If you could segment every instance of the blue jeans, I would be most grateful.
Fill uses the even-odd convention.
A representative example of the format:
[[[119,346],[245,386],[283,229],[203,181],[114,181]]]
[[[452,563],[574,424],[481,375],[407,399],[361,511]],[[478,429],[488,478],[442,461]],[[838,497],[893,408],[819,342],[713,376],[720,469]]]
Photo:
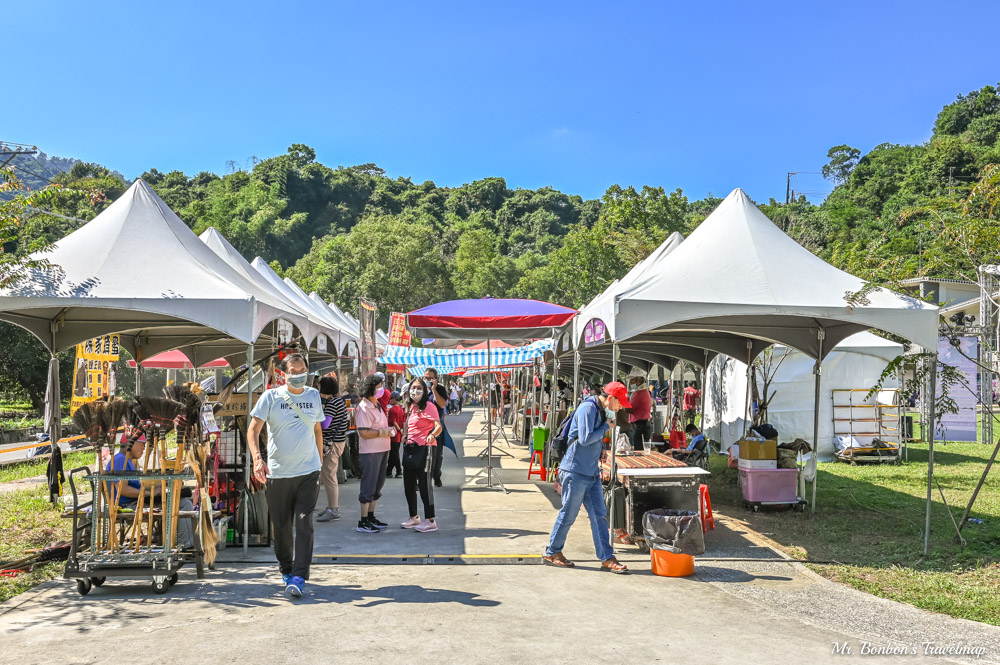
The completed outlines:
[[[551,556],[562,551],[570,528],[575,521],[582,505],[586,507],[590,522],[596,553],[600,561],[606,561],[614,556],[610,540],[609,528],[601,481],[599,477],[592,477],[570,472],[560,472],[560,480],[562,487],[562,506],[557,516],[546,551],[546,556]]]

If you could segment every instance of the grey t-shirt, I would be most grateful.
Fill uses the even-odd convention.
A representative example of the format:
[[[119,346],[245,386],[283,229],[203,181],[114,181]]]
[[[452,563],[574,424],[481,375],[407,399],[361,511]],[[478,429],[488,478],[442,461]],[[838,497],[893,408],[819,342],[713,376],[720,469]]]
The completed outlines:
[[[264,391],[250,414],[266,422],[268,429],[268,471],[271,478],[288,478],[306,475],[321,470],[321,463],[314,431],[315,424],[324,419],[320,394],[316,389],[307,387],[300,395],[292,394],[284,386]],[[283,398],[287,393],[294,403],[311,422],[303,422]]]

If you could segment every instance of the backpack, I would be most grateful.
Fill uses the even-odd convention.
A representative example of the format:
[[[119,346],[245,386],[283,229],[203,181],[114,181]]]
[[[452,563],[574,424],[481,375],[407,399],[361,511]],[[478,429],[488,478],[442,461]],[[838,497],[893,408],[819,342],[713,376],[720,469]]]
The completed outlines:
[[[561,460],[566,453],[570,444],[569,437],[569,433],[575,413],[575,409],[567,415],[557,428],[555,436],[551,440],[550,451],[554,459]],[[599,413],[603,420],[603,409],[599,408]],[[596,398],[589,398],[585,401],[594,401]]]

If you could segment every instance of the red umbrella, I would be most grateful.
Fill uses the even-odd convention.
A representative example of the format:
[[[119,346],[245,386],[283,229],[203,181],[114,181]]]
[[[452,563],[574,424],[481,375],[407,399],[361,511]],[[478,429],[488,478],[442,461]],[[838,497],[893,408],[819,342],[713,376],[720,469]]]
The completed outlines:
[[[142,361],[142,367],[148,369],[192,369],[194,366],[184,353],[178,350],[172,350],[155,355],[146,360]],[[225,359],[220,358],[199,366],[200,369],[228,368],[229,364]],[[129,360],[128,363],[130,368],[135,368],[136,364],[134,360]]]
[[[476,300],[456,300],[439,303],[408,313],[406,317],[407,326],[416,338],[441,338],[486,341],[488,363],[493,340],[525,340],[556,337],[556,330],[568,324],[578,312],[574,309],[536,300],[483,298]],[[486,466],[469,479],[468,485],[481,475],[486,475],[487,487],[492,488],[495,474],[492,464],[492,447],[493,441],[492,418],[487,416],[487,433]],[[506,494],[506,489],[500,479],[496,477],[497,484]],[[493,372],[489,363],[486,368],[488,373]]]

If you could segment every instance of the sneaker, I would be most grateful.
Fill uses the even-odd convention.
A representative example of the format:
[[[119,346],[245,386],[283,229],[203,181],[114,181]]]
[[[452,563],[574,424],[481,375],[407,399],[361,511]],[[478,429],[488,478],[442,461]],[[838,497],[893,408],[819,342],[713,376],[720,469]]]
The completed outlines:
[[[374,526],[378,529],[384,529],[388,527],[388,524],[381,521],[376,518],[374,514],[370,514],[368,519],[369,523]]]
[[[359,532],[370,533],[378,533],[379,529],[370,523],[370,521],[366,518],[358,521],[358,525],[355,530]]]
[[[430,532],[437,531],[438,528],[435,520],[423,520],[421,523],[413,527],[415,531],[422,532]]]
[[[403,528],[406,529],[414,528],[422,523],[422,520],[418,517],[412,517],[399,525]]]
[[[398,472],[397,472],[394,477],[395,478],[402,478],[402,474]]]
[[[300,598],[303,593],[303,588],[306,581],[301,577],[295,576],[291,576],[285,588],[285,595],[291,598]]]
[[[316,519],[317,522],[327,522],[333,520],[333,512],[331,508],[328,507],[318,515]]]
[[[292,574],[282,574],[282,582],[283,586],[287,587],[290,582],[292,578]]]

